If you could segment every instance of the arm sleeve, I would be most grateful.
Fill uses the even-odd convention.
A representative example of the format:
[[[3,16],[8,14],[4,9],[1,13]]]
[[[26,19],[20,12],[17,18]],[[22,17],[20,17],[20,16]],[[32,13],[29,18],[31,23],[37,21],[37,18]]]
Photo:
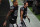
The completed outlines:
[[[19,9],[22,11],[25,9],[22,7]]]

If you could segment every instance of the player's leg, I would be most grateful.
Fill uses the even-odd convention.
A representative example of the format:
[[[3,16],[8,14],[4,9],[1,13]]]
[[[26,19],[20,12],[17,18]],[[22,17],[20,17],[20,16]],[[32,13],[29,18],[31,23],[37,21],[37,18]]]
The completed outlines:
[[[13,20],[9,25],[9,27],[17,27],[16,22],[16,20],[11,19]]]
[[[12,16],[14,17],[10,17],[9,22],[10,22],[9,27],[14,27],[14,25],[12,25],[16,23],[16,20],[14,18],[16,17]]]
[[[14,17],[15,21],[14,19],[14,25],[13,23],[14,27],[18,27],[17,20],[17,16]]]
[[[17,27],[16,23],[11,25],[13,25],[13,27]]]
[[[13,26],[10,22],[9,27],[13,27]]]
[[[26,16],[23,16],[23,21],[21,22],[22,26],[23,27],[27,27],[24,20],[26,19]]]

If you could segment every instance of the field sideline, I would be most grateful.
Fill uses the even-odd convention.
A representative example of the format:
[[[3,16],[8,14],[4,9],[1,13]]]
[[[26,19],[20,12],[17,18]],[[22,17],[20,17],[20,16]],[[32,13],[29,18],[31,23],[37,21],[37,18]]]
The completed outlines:
[[[33,13],[38,19],[40,22],[40,14],[38,15],[36,15]],[[32,12],[32,7],[30,7],[29,8]]]

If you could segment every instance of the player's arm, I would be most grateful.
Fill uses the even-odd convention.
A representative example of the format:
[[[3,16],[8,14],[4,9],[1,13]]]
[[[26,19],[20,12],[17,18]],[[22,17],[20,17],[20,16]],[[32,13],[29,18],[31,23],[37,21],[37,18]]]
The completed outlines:
[[[29,21],[30,23],[30,18],[27,17],[29,16],[26,16]]]
[[[6,26],[7,21],[9,16],[12,12],[14,10],[10,10],[7,15],[6,18],[5,23],[4,21],[3,26]]]
[[[23,19],[23,10],[21,10],[20,14],[21,18],[21,22]]]
[[[8,20],[8,18],[13,11],[14,7],[12,6],[11,6],[9,11],[7,15],[6,16],[6,20]]]
[[[10,10],[6,16],[6,20],[8,20],[9,15],[14,11],[11,9]]]
[[[7,26],[6,25],[9,15],[13,12],[13,8],[12,7],[6,16],[5,21],[3,24],[3,26]]]

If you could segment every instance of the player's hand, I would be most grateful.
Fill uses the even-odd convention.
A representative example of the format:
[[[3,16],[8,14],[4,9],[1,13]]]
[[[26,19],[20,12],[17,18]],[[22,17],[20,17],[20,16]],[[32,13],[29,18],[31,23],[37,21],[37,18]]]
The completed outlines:
[[[6,27],[7,22],[6,20],[3,24],[3,27],[5,26]]]
[[[28,17],[29,22],[30,24],[30,19]]]

